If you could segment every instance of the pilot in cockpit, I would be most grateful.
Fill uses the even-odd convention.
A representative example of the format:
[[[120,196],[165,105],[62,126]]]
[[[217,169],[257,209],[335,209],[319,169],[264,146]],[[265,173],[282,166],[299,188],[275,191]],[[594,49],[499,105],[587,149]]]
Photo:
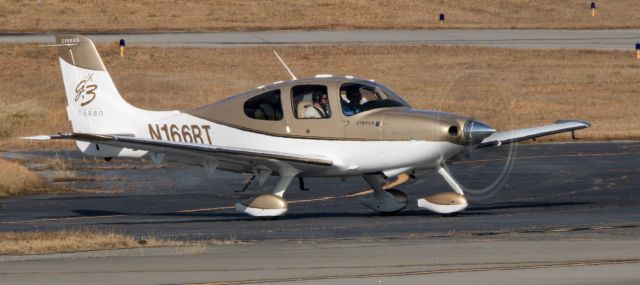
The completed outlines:
[[[355,115],[356,114],[362,111],[361,109],[362,105],[361,106],[362,95],[359,90],[359,88],[351,88],[347,89],[347,92],[346,96],[348,101],[349,99],[349,102],[342,101],[342,107],[344,115],[349,116]]]
[[[306,108],[304,114],[304,118],[330,118],[331,114],[328,103],[328,95],[322,92],[316,91],[312,93],[312,105],[307,107]]]

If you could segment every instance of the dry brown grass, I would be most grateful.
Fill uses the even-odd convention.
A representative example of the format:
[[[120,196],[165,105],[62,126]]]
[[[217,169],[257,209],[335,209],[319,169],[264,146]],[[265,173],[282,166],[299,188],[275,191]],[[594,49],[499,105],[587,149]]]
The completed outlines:
[[[33,192],[38,192],[42,191],[44,185],[41,179],[34,173],[17,163],[0,159],[0,198],[8,196],[17,195]]]
[[[447,111],[474,116],[501,130],[545,124],[558,119],[580,118],[592,121],[593,128],[579,132],[579,137],[593,140],[640,139],[640,119],[635,108],[640,105],[640,91],[637,86],[640,63],[631,53],[620,51],[566,50],[522,50],[472,47],[412,46],[363,46],[282,47],[277,49],[299,77],[323,73],[346,74],[375,79],[402,94],[414,107]],[[125,99],[139,107],[157,110],[194,108],[269,82],[288,78],[287,74],[275,58],[270,48],[263,47],[234,49],[165,48],[131,46],[125,59],[119,58],[117,48],[107,44],[97,46],[106,65]],[[31,142],[15,139],[19,136],[70,131],[65,109],[66,103],[54,50],[29,45],[0,45],[0,66],[12,66],[0,70],[0,78],[4,84],[0,91],[0,149],[69,148],[75,145],[69,142]],[[556,138],[568,139],[566,134]]]
[[[443,12],[447,14],[446,28],[540,28],[551,29],[566,28],[570,29],[587,28],[640,28],[640,0],[598,0],[598,15],[592,18],[589,7],[591,1],[579,0],[548,1],[542,0],[459,0],[455,1],[437,0],[433,1],[413,0],[328,0],[308,1],[282,0],[191,0],[145,0],[133,1],[123,0],[101,1],[37,0],[0,0],[0,32],[103,31],[133,31],[137,30],[168,31],[260,30],[267,29],[351,29],[355,28],[392,29],[441,28],[437,20],[439,13]]]
[[[108,162],[101,158],[95,157],[83,157],[79,159],[64,158],[56,155],[55,157],[26,157],[14,158],[11,160],[27,167],[29,170],[36,171],[50,171],[67,172],[65,173],[61,173],[57,176],[71,175],[72,171],[89,170],[121,170],[159,168],[167,166],[159,166],[151,165],[143,161],[137,160],[120,160],[116,163],[112,162]]]
[[[121,234],[100,231],[80,230],[64,230],[52,232],[0,232],[0,254],[36,254],[85,251],[92,250],[118,249],[147,247],[170,246],[180,246],[185,245],[185,243],[174,241],[158,240],[153,238],[135,239],[134,237]]]

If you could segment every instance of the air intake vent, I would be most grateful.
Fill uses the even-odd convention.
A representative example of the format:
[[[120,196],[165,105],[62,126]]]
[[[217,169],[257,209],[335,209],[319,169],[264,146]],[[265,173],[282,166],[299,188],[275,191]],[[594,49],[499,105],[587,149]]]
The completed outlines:
[[[449,135],[453,136],[457,136],[459,135],[458,128],[459,127],[454,126],[450,126],[448,130]]]

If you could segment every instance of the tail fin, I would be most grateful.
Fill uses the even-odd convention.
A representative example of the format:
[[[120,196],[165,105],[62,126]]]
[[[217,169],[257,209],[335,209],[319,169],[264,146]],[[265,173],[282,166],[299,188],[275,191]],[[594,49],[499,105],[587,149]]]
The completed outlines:
[[[73,132],[78,133],[105,134],[115,134],[137,136],[144,135],[147,123],[179,113],[178,111],[158,112],[148,111],[136,108],[125,101],[120,95],[104,65],[93,43],[90,39],[80,35],[56,35],[56,45],[58,49],[59,60],[68,103],[67,112],[72,125]],[[88,145],[77,143],[81,150],[86,154]]]

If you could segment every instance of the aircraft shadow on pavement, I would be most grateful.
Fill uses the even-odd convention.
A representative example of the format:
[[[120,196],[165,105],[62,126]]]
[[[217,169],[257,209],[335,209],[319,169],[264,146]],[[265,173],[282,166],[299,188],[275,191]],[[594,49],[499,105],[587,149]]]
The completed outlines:
[[[119,221],[105,222],[100,224],[121,225],[144,224],[175,224],[198,223],[233,222],[244,221],[248,222],[257,221],[264,221],[262,219],[246,216],[245,214],[232,212],[209,212],[187,213],[172,212],[156,213],[129,213],[113,211],[83,209],[73,210],[73,212],[79,215],[92,217],[120,215],[129,216],[165,217],[182,218],[188,219],[180,219],[145,221]],[[440,217],[442,215],[419,209],[411,209],[402,211],[396,214],[384,215],[373,212],[348,212],[342,211],[312,212],[302,213],[290,212],[285,215],[272,220],[328,219],[339,218],[383,218],[424,217]],[[552,202],[548,203],[538,202],[533,203],[529,202],[525,203],[519,202],[517,203],[504,203],[472,206],[467,210],[459,214],[458,217],[465,217],[497,215],[493,210],[542,208],[589,205],[594,203],[588,202]]]
[[[474,212],[475,211],[489,211],[493,210],[514,209],[539,208],[563,207],[566,206],[577,206],[594,204],[591,202],[518,202],[516,203],[503,203],[479,204],[470,206],[466,211]]]
[[[75,213],[82,216],[86,216],[90,217],[95,216],[95,217],[104,216],[123,215],[127,215],[127,213],[113,211],[95,210],[87,210],[81,209],[79,210],[73,210],[71,211]]]
[[[82,215],[91,216],[122,215],[154,217],[175,217],[172,219],[165,219],[138,221],[111,221],[99,222],[99,224],[108,225],[128,225],[173,224],[206,223],[249,222],[265,222],[265,219],[250,217],[241,213],[226,212],[188,213],[151,213],[147,214],[141,213],[129,213],[105,211],[81,210],[75,210],[74,212]],[[288,213],[284,216],[273,219],[266,219],[266,221],[288,221],[310,219],[335,219],[346,218],[350,220],[354,219],[393,219],[415,217],[430,217],[441,218],[440,214],[433,213],[423,210],[406,210],[399,213],[391,215],[383,215],[373,212],[361,213],[363,212],[334,212]],[[470,212],[460,214],[459,217],[470,216],[478,216],[493,215],[490,213],[474,213]],[[174,219],[176,218],[187,218],[185,219]]]

